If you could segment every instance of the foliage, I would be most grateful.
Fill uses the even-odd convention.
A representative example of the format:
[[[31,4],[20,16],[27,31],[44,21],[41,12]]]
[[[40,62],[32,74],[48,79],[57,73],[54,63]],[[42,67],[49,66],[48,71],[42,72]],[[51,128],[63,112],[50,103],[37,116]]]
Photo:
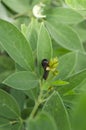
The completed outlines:
[[[0,0],[0,130],[48,130],[86,130],[86,35],[86,4],[85,0],[22,0]]]

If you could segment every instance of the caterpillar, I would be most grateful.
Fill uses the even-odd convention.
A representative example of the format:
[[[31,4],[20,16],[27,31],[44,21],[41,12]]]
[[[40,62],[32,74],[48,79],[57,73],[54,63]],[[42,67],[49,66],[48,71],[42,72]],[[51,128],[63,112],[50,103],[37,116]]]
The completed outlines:
[[[49,72],[50,71],[45,69],[48,67],[49,67],[49,61],[47,59],[43,59],[41,65],[42,63],[42,66],[44,70],[43,79],[45,79],[46,80],[48,76]]]

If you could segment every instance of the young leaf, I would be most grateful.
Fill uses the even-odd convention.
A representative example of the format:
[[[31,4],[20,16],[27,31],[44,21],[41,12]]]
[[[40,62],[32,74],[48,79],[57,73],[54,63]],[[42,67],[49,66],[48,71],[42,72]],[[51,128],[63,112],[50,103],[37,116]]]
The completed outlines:
[[[51,82],[51,84],[57,86],[61,86],[69,84],[69,82],[61,80],[58,80]]]
[[[20,115],[20,110],[18,105],[14,98],[4,91],[0,89],[0,117],[3,117],[9,119],[14,119],[19,117]]]
[[[46,111],[54,118],[55,122],[57,125],[58,130],[70,130],[70,124],[67,112],[64,105],[62,100],[60,96],[57,92],[54,92],[48,99],[43,108],[44,111]]]
[[[84,70],[80,72],[75,74],[70,77],[66,79],[65,80],[69,82],[69,84],[58,88],[59,93],[63,95],[64,94],[68,92],[69,91],[70,91],[75,88],[79,86],[79,87],[82,87],[82,82],[86,79],[86,70]],[[81,86],[80,86],[80,85],[81,85]]]
[[[53,21],[51,22],[56,21],[58,23],[72,24],[75,24],[80,22],[84,20],[84,18],[80,15],[81,14],[77,12],[72,9],[68,8],[64,8],[60,7],[58,8],[53,9],[49,8],[51,9],[47,12],[46,13],[46,20],[49,21]]]
[[[37,43],[39,30],[41,24],[36,20],[34,19],[32,19],[31,22],[28,27],[27,30],[26,36],[27,40],[31,41],[30,42],[30,46],[31,45],[33,51],[35,51],[37,48]]]
[[[39,33],[37,45],[37,55],[38,65],[40,66],[43,59],[49,59],[47,60],[51,59],[52,55],[52,46],[51,39],[48,32],[43,23],[42,23]]]
[[[61,46],[69,50],[76,51],[84,52],[82,51],[84,51],[83,46],[79,37],[75,31],[70,27],[67,25],[61,24],[57,24],[57,22],[53,21],[48,21],[50,22],[45,22],[47,28],[53,39]]]
[[[34,69],[34,65],[33,60],[32,52],[29,42],[27,42],[27,41],[23,35],[15,26],[10,23],[3,20],[0,20],[0,43],[1,45],[13,59],[14,61],[24,68],[27,69],[33,70]]]
[[[38,80],[36,75],[34,73],[27,71],[20,71],[22,72],[17,72],[13,74],[3,81],[4,84],[16,89],[23,90],[28,90],[38,86],[39,84],[39,80]]]
[[[28,121],[27,122],[28,130],[30,129],[31,130],[57,130],[56,125],[52,117],[46,113],[43,112],[41,113],[36,117],[35,118]]]

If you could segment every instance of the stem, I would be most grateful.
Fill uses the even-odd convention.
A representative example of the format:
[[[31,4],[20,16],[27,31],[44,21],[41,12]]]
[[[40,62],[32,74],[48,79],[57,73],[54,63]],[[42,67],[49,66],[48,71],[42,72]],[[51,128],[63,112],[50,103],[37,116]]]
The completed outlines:
[[[13,125],[17,123],[19,123],[19,121],[15,121],[17,120],[13,121],[10,121],[10,124]]]
[[[39,106],[42,102],[42,98],[43,92],[41,88],[42,86],[40,84],[40,93],[38,97],[38,100],[35,101],[35,105],[30,115],[29,119],[33,118],[35,115],[37,111]]]
[[[32,13],[29,9],[29,11],[17,14],[12,17],[14,19],[15,19],[22,16],[32,16]]]
[[[29,118],[31,118],[29,119],[33,118],[39,106],[39,104],[40,103],[36,102],[34,107]]]
[[[27,15],[26,14],[26,12],[22,13],[20,13],[13,16],[12,18],[15,19],[19,17]]]

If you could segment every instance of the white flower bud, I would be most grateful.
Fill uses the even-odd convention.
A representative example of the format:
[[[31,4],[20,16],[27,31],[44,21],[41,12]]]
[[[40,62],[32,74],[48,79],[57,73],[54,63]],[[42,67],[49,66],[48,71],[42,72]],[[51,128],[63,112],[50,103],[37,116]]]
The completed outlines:
[[[33,7],[33,15],[37,18],[45,18],[47,16],[42,14],[43,10],[43,8],[45,5],[41,3],[36,5]]]

